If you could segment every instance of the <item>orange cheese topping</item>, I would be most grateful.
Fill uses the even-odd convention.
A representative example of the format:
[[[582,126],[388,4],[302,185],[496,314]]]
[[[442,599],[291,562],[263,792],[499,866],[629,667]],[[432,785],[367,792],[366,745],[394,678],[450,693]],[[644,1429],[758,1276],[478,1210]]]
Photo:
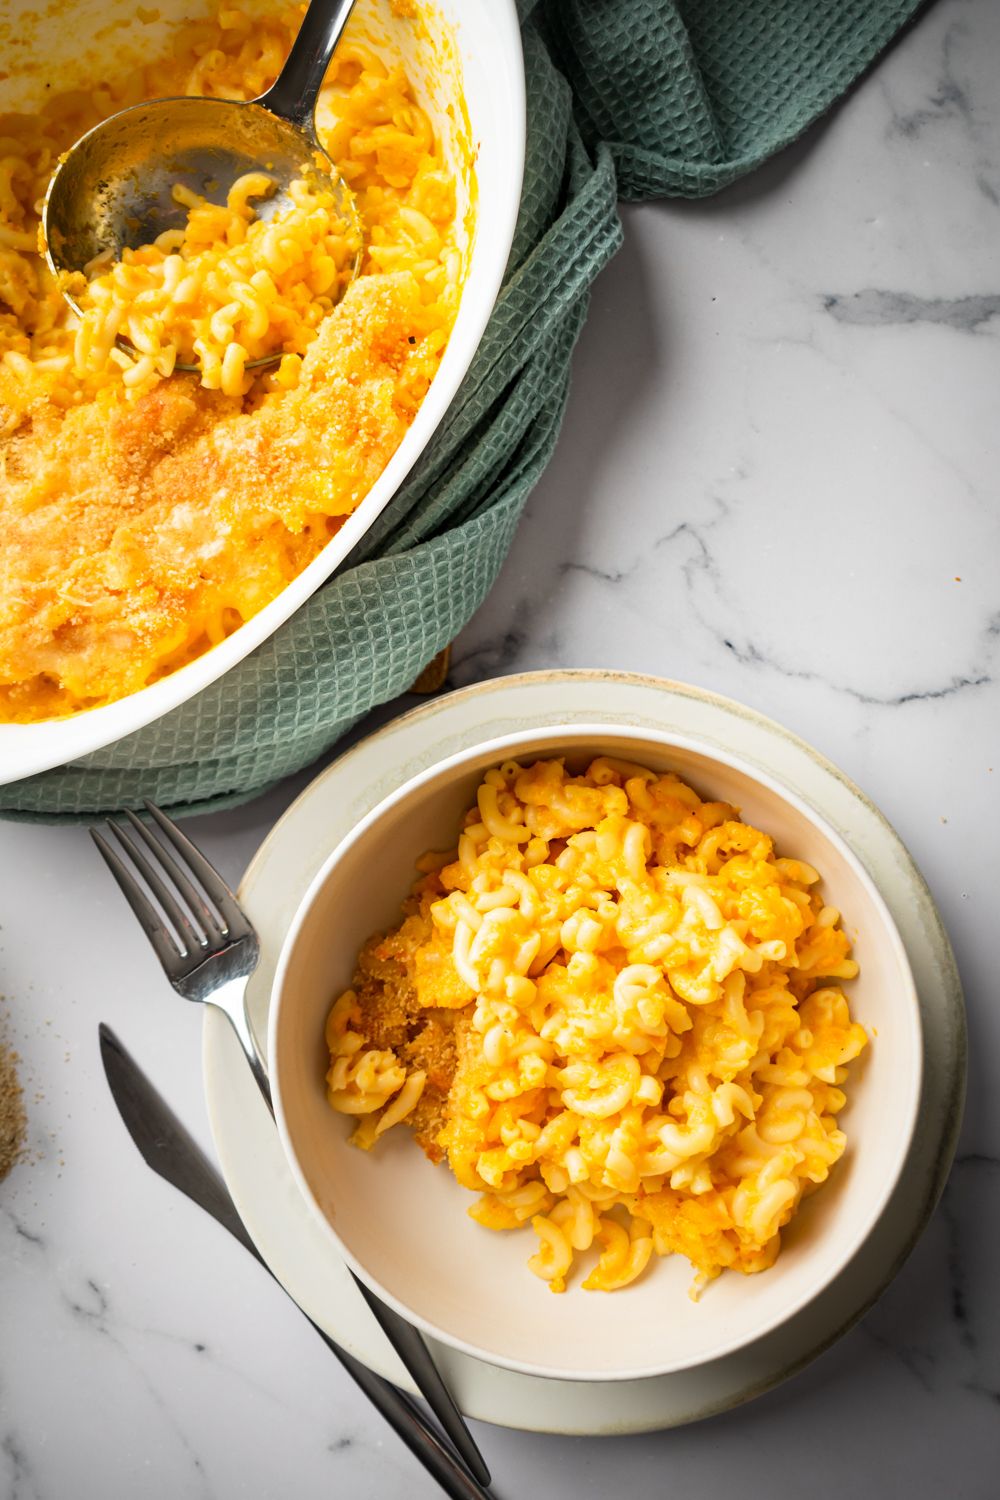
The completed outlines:
[[[754,1274],[770,1266],[802,1197],[824,1181],[847,1145],[836,1118],[844,1105],[848,1066],[868,1044],[840,986],[858,973],[837,910],[821,900],[818,871],[800,860],[776,856],[771,839],[724,803],[705,800],[676,777],[603,756],[575,776],[558,760],[506,764],[487,773],[451,856],[426,858],[400,928],[365,945],[352,986],[334,1002],[327,1026],[331,1107],[359,1119],[351,1139],[366,1150],[403,1119],[432,1160],[444,1156],[460,1184],[481,1196],[469,1212],[485,1229],[513,1230],[531,1223],[540,1240],[528,1267],[559,1293],[588,1254],[584,1289],[614,1291],[641,1276],[654,1255],[682,1254],[696,1270],[695,1291],[726,1268]]]
[[[206,390],[197,374],[152,375],[129,390],[126,358],[104,362],[78,359],[79,330],[38,251],[38,205],[58,156],[99,119],[143,98],[176,91],[253,98],[274,80],[305,7],[282,8],[260,21],[227,6],[178,33],[172,54],[138,73],[51,98],[38,116],[0,116],[0,720],[32,721],[104,704],[136,691],[208,649],[269,603],[321,550],[362,501],[404,436],[436,372],[457,312],[465,263],[456,227],[456,189],[440,144],[401,67],[386,64],[354,21],[338,49],[320,102],[323,142],[355,197],[364,235],[360,277],[280,364]]]

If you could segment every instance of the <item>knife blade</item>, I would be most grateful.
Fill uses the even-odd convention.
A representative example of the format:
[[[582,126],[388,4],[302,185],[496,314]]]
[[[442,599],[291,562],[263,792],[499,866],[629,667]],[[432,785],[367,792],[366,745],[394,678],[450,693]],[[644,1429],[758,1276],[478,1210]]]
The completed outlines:
[[[243,1224],[222,1177],[111,1028],[102,1022],[99,1027],[101,1058],[112,1097],[131,1138],[148,1166],[222,1225],[270,1274],[274,1277]],[[495,1500],[488,1490],[469,1474],[429,1424],[426,1417],[410,1396],[373,1372],[337,1344],[300,1308],[317,1333],[414,1455],[453,1500]]]

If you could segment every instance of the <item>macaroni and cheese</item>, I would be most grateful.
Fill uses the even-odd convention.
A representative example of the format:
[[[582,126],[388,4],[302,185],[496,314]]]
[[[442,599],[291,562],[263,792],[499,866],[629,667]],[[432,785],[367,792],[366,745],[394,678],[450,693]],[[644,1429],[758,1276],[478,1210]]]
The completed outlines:
[[[356,16],[349,25],[328,73],[317,111],[318,135],[355,200],[362,230],[359,275],[340,297],[358,250],[320,187],[303,184],[277,224],[257,219],[252,207],[269,188],[265,173],[247,174],[224,204],[190,200],[187,227],[110,265],[93,265],[75,317],[39,251],[39,205],[59,156],[101,118],[146,98],[187,92],[248,100],[267,89],[281,67],[305,7],[275,3],[271,13],[252,17],[231,4],[174,30],[171,54],[135,71],[48,95],[37,115],[0,114],[0,720],[29,721],[64,715],[122,698],[200,655],[262,609],[315,557],[359,505],[402,440],[436,372],[457,313],[469,239],[450,162],[472,160],[462,100],[455,93],[450,156],[400,65],[375,48]],[[414,6],[396,6],[399,27],[412,28],[415,46],[431,47],[433,34]],[[281,362],[253,368],[253,360],[280,350]]]
[[[346,288],[360,248],[355,229],[343,218],[334,187],[318,178],[294,180],[289,186],[290,204],[266,221],[255,217],[255,203],[273,195],[276,181],[264,171],[243,174],[230,188],[225,204],[214,204],[176,183],[172,197],[189,210],[185,228],[162,232],[153,243],[125,250],[117,263],[107,251],[88,267],[89,277],[70,273],[60,279],[82,312],[74,344],[74,370],[99,373],[116,364],[127,397],[134,400],[183,365],[197,369],[202,387],[240,398],[253,389],[253,363],[282,354],[273,384],[281,389],[296,385],[302,355]]]
[[[331,1107],[358,1120],[351,1139],[364,1149],[405,1120],[432,1161],[445,1157],[460,1184],[480,1195],[469,1211],[478,1224],[501,1231],[531,1224],[539,1241],[528,1267],[555,1291],[563,1291],[580,1258],[591,1252],[584,1289],[613,1291],[637,1279],[654,1255],[686,1255],[695,1270],[694,1293],[726,1267],[753,1273],[771,1266],[799,1200],[825,1180],[847,1144],[838,1124],[849,1063],[866,1047],[866,1032],[852,1017],[841,984],[858,973],[838,912],[819,895],[820,874],[804,861],[776,853],[769,835],[741,821],[736,807],[702,798],[676,777],[603,756],[575,775],[559,759],[505,764],[485,774],[454,851],[426,857],[400,927],[363,948],[352,986],[335,1000],[326,1026]]]

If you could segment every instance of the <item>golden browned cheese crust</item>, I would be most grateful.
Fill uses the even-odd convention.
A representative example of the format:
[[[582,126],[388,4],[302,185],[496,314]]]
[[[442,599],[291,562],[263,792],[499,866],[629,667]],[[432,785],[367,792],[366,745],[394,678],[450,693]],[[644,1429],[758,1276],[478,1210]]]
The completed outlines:
[[[83,703],[119,697],[211,643],[209,631],[221,606],[249,619],[314,557],[381,473],[409,426],[408,373],[421,365],[420,334],[428,321],[412,276],[404,272],[357,282],[309,348],[297,389],[265,398],[256,412],[184,378],[169,379],[131,405],[101,400],[67,411],[41,404],[10,439],[3,462],[7,507],[1,542],[0,703],[17,719],[19,699],[38,695],[38,675],[52,674],[49,702],[55,711],[70,694]],[[345,496],[345,513],[316,519],[317,502],[331,489]]]
[[[388,938],[375,937],[361,951],[352,984],[365,1018],[368,1035],[376,1047],[389,1049],[406,1060],[408,1068],[427,1072],[427,1081],[422,1094],[408,1120],[416,1140],[432,1162],[440,1162],[444,1153],[438,1139],[448,1113],[449,1094],[457,1066],[456,1028],[466,1028],[469,1020],[459,1010],[422,1004],[417,982],[411,977],[413,941],[418,941],[425,925],[425,919],[412,915],[402,929]]]
[[[137,71],[50,95],[37,115],[0,115],[0,504],[0,721],[33,721],[101,705],[132,693],[203,653],[260,611],[313,561],[365,497],[404,437],[437,370],[459,305],[468,237],[458,229],[455,171],[401,64],[380,53],[356,14],[336,51],[316,113],[320,136],[355,198],[363,239],[359,277],[338,306],[309,299],[323,280],[322,247],[288,238],[265,252],[286,259],[240,283],[232,260],[235,328],[217,332],[226,356],[244,353],[237,293],[259,295],[270,308],[290,299],[304,313],[282,347],[280,364],[231,373],[218,390],[218,370],[170,374],[165,364],[137,379],[141,302],[128,304],[130,344],[103,346],[95,362],[93,328],[72,318],[38,250],[38,205],[59,155],[83,132],[122,106],[165,92],[253,98],[272,83],[301,19],[304,5],[280,6],[251,17],[229,3],[175,31],[170,55]],[[438,47],[427,24],[408,5],[397,11],[417,46]],[[456,75],[455,150],[461,152],[465,126]],[[203,287],[196,259],[184,262],[187,286]],[[207,222],[230,223],[232,211],[201,207]],[[211,313],[192,292],[185,318]],[[135,252],[161,264],[168,246]],[[151,323],[145,331],[155,345],[167,335]],[[183,245],[169,256],[180,267]]]

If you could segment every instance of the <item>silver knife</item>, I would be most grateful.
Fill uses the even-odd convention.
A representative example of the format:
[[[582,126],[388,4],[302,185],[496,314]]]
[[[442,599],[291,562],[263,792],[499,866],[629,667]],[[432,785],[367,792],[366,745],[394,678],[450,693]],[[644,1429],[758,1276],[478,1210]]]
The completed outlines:
[[[102,1022],[99,1027],[101,1057],[111,1093],[125,1126],[148,1166],[220,1223],[272,1275],[239,1216],[224,1181],[110,1027]],[[363,1365],[308,1319],[324,1342],[392,1428],[452,1500],[494,1500],[489,1491],[473,1478],[441,1439],[411,1397]]]

